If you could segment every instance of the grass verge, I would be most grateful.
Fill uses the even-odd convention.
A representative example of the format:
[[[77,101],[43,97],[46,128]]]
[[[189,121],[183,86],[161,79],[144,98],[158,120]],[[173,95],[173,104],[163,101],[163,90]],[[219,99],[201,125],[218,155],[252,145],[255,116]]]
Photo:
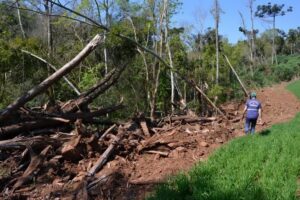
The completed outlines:
[[[297,178],[300,174],[300,114],[298,114],[295,119],[287,123],[276,125],[260,134],[239,138],[232,141],[215,152],[206,162],[196,165],[187,175],[181,174],[164,184],[158,187],[154,194],[148,199],[176,199],[180,200],[189,199],[238,200],[251,200],[255,199],[260,200],[269,200],[284,199],[288,200],[297,199],[296,195],[297,185]]]
[[[287,86],[287,89],[293,93],[300,99],[300,80],[296,81],[295,81]]]
[[[292,121],[272,126],[271,128],[253,136],[246,136],[233,140],[219,149],[205,162],[197,164],[191,171],[186,174],[181,174],[171,179],[166,183],[158,186],[154,193],[147,199],[152,200],[165,200],[169,199],[176,200],[201,200],[203,199],[216,200],[293,200],[300,199],[299,185],[300,169],[300,112]],[[300,81],[296,81],[288,86],[287,88],[296,94],[300,99]]]

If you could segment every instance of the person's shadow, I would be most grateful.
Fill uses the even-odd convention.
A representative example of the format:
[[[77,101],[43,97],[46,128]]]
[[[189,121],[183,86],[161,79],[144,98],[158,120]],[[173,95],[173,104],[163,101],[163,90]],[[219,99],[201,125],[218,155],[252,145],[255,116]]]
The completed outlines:
[[[272,132],[268,129],[262,131],[258,134],[262,136],[267,136]]]

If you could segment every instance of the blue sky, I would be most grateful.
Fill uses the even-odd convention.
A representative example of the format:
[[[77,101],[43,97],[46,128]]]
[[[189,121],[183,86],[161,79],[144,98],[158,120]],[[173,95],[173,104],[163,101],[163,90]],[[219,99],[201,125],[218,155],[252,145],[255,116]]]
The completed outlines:
[[[209,27],[214,27],[214,23],[213,18],[210,13],[211,8],[214,0],[182,0],[183,4],[178,14],[174,17],[173,21],[175,26],[180,26],[189,27],[188,31],[198,32],[202,31]],[[242,24],[241,18],[238,12],[240,11],[243,14],[247,28],[250,28],[250,12],[248,6],[248,0],[219,0],[222,9],[224,13],[221,15],[220,28],[219,33],[228,38],[230,43],[236,43],[238,40],[245,39],[242,33],[238,31],[238,27]],[[289,13],[288,12],[285,16],[281,16],[276,19],[276,26],[281,29],[287,32],[291,28],[295,28],[300,26],[300,1],[296,0],[256,0],[254,3],[254,12],[258,4],[267,4],[268,2],[280,4],[285,4],[285,10],[290,6],[294,7],[293,8],[293,12]],[[267,29],[271,28],[272,24],[257,18],[255,18],[255,29],[259,29],[260,33]]]

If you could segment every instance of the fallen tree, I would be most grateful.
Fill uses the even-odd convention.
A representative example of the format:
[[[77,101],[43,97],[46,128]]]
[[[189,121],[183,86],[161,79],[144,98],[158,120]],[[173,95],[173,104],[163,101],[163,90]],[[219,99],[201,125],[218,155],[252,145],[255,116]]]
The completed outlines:
[[[75,57],[61,68],[41,82],[41,83],[34,87],[16,100],[0,113],[0,121],[4,120],[5,118],[32,99],[43,92],[52,85],[58,80],[68,73],[87,57],[96,47],[102,43],[103,43],[103,39],[101,35],[97,34]]]

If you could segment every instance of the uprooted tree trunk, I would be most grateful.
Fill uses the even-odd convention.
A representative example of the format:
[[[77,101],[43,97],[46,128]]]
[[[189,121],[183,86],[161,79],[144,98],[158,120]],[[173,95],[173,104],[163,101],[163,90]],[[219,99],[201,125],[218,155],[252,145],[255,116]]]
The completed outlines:
[[[83,93],[77,98],[72,100],[62,107],[63,112],[66,113],[75,112],[84,107],[90,103],[97,97],[101,94],[102,94],[113,85],[116,83],[121,74],[125,68],[127,64],[125,64],[121,66],[122,67],[112,69],[104,78],[91,88],[87,91]]]
[[[97,34],[85,47],[82,51],[78,54],[69,62],[50,76],[48,77],[42,82],[38,85],[33,88],[20,97],[14,102],[7,107],[6,109],[1,112],[0,116],[0,120],[4,119],[19,108],[35,97],[43,92],[52,85],[58,80],[68,73],[87,57],[97,46],[103,42],[102,37],[101,35]]]

